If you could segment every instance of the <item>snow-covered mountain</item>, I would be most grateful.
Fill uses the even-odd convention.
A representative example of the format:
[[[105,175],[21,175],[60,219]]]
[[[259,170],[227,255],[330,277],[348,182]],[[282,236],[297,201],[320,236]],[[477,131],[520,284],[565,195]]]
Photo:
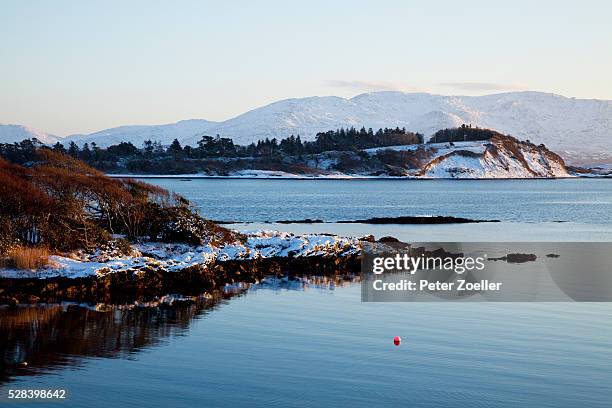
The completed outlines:
[[[358,95],[349,99],[332,96],[282,100],[250,111],[222,122],[213,122],[202,120],[189,120],[166,125],[142,126],[123,126],[86,135],[74,135],[67,138],[80,144],[94,141],[101,147],[129,140],[139,147],[146,139],[157,140],[168,145],[175,137],[183,144],[195,145],[203,134],[230,137],[237,143],[245,144],[267,137],[282,138],[297,133],[305,140],[313,139],[317,132],[349,126],[373,128],[400,126],[412,131],[417,131],[429,136],[438,129],[467,124],[494,129],[521,139],[528,139],[538,144],[543,143],[566,157],[607,153],[611,156],[612,136],[612,101],[604,100],[569,98],[549,93],[531,92],[517,92],[478,96],[446,96],[423,93],[373,92]]]
[[[19,142],[25,139],[30,139],[35,138],[43,143],[48,144],[54,143],[60,139],[56,136],[33,129],[23,125],[7,124],[0,124],[0,143],[10,143]]]
[[[291,134],[300,134],[304,140],[312,139],[317,132],[348,126],[377,128],[398,126],[423,133],[427,136],[440,129],[466,124],[494,129],[521,139],[545,144],[554,150],[565,152],[610,152],[612,145],[612,101],[568,98],[553,94],[533,92],[515,92],[473,97],[432,95],[423,93],[375,92],[358,95],[350,99],[335,97],[315,97],[284,100],[253,110],[234,118],[214,125],[209,129],[210,133],[231,137],[239,143],[244,144],[265,137],[285,137]],[[186,143],[194,143],[196,138],[185,139]]]
[[[148,140],[155,141],[159,141],[165,144],[170,144],[175,138],[184,143],[188,138],[197,141],[193,143],[194,147],[202,134],[209,134],[209,130],[217,123],[201,119],[193,119],[191,120],[185,120],[170,124],[158,125],[142,125],[122,126],[108,129],[89,134],[81,135],[73,135],[64,139],[68,142],[73,141],[80,145],[95,142],[101,147],[105,147],[122,142],[131,142],[136,146],[141,147],[144,141]]]

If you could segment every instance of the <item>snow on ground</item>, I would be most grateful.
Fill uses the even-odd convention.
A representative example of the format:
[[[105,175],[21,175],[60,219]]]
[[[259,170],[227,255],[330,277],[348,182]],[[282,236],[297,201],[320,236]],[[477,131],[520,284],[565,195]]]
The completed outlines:
[[[438,153],[438,159],[425,166],[424,177],[437,178],[527,178],[550,177],[572,177],[560,163],[545,156],[541,151],[531,147],[525,147],[521,149],[524,162],[515,157],[513,153],[502,146],[497,146],[497,152],[495,156],[490,152],[483,149],[482,153],[473,148],[469,152],[478,154],[462,154],[468,149],[460,148],[447,149],[446,155]]]
[[[562,164],[544,149],[527,143],[511,142],[515,149],[520,150],[522,158],[515,157],[515,153],[510,147],[499,141],[468,141],[464,142],[416,144],[373,148],[363,150],[373,156],[378,152],[386,150],[401,151],[414,151],[420,148],[428,151],[428,163],[423,166],[422,172],[418,170],[412,171],[407,176],[400,176],[352,174],[337,172],[330,172],[326,174],[295,174],[281,171],[263,170],[242,170],[233,172],[228,176],[186,175],[162,176],[149,175],[132,177],[210,178],[222,178],[226,177],[237,178],[268,179],[359,179],[370,178],[374,179],[401,178],[536,178],[571,177]],[[324,161],[316,163],[318,168],[330,168],[329,164]],[[309,166],[315,166],[314,162],[309,162]]]
[[[354,176],[338,172],[327,174],[295,174],[282,171],[262,170],[242,170],[230,173],[230,177],[247,178],[283,179],[302,179],[306,178],[310,179],[319,178],[327,178],[338,179],[353,178]]]
[[[534,177],[524,167],[519,165],[513,160],[506,169],[501,168],[497,162],[492,162],[485,157],[473,157],[458,155],[451,155],[439,163],[430,167],[425,173],[425,177],[438,178],[517,178]]]
[[[201,173],[197,174],[168,175],[158,174],[108,174],[108,176],[115,178],[163,178],[182,179],[219,178],[223,179],[230,178],[261,179],[343,179],[366,178],[385,178],[387,177],[360,175],[356,174],[348,174],[337,172],[326,174],[297,174],[280,171],[264,170],[242,170],[231,172],[228,176],[210,175]]]
[[[307,234],[303,235],[273,231],[255,231],[247,233],[246,244],[236,243],[219,247],[209,245],[195,246],[184,244],[150,242],[132,245],[135,251],[133,256],[110,256],[106,253],[76,254],[71,258],[64,256],[50,256],[50,267],[37,271],[6,269],[0,269],[0,278],[36,278],[69,277],[73,278],[99,275],[128,270],[136,270],[144,268],[158,268],[173,272],[195,265],[209,265],[217,261],[279,257],[344,256],[358,253],[362,246],[357,239],[328,235]]]
[[[402,145],[365,149],[363,150],[371,155],[383,150],[406,151],[412,151],[416,150],[420,147],[424,147],[426,149],[437,149],[435,157],[443,155],[455,150],[467,150],[476,153],[483,153],[488,142],[486,141],[469,141],[465,142],[454,142],[452,146],[450,143],[434,143],[420,144]]]

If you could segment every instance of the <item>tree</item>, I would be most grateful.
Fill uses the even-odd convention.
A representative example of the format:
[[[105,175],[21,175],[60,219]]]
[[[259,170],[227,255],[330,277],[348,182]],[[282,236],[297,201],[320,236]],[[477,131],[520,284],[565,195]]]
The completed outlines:
[[[66,149],[64,147],[60,142],[55,142],[57,143],[53,146],[53,150],[58,152],[65,153],[66,153]]]
[[[69,145],[68,154],[73,157],[76,158],[78,158],[80,150],[79,149],[78,145],[73,141],[71,141]]]
[[[171,155],[177,156],[181,155],[183,153],[183,149],[181,146],[180,142],[175,138],[169,147],[168,146],[167,152],[173,154]]]
[[[152,154],[154,150],[153,142],[151,140],[147,140],[143,142],[143,147],[145,155],[145,156],[150,157]]]
[[[90,161],[92,156],[91,151],[87,142],[83,146],[83,148],[80,155],[81,160],[85,161],[86,162]]]

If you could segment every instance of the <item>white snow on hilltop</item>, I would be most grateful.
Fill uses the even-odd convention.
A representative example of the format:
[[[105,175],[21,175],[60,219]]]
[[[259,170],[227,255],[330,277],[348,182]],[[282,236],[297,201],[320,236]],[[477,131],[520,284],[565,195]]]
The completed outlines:
[[[10,143],[19,142],[26,139],[37,139],[45,144],[52,144],[60,139],[56,136],[21,125],[9,124],[0,124],[0,143]]]
[[[142,125],[124,126],[108,129],[85,135],[73,135],[66,138],[66,142],[73,141],[80,145],[93,142],[101,147],[105,147],[122,142],[130,142],[138,147],[142,147],[143,143],[148,140],[161,142],[164,144],[170,144],[175,138],[183,143],[188,138],[195,139],[191,146],[197,146],[197,142],[202,135],[209,134],[209,130],[217,123],[201,119],[193,119],[191,120],[185,120],[170,124],[158,125]]]
[[[537,144],[544,143],[551,149],[567,156],[609,152],[612,145],[612,101],[606,100],[568,98],[554,94],[537,92],[516,92],[479,96],[449,96],[421,93],[386,92],[363,93],[350,99],[332,96],[281,100],[221,122],[212,122],[204,120],[188,120],[166,125],[138,126],[124,126],[85,135],[74,135],[67,138],[80,144],[95,142],[100,146],[106,146],[124,141],[130,141],[139,147],[148,139],[168,144],[176,137],[182,144],[195,145],[202,135],[231,137],[237,144],[245,144],[265,138],[280,138],[299,134],[303,140],[313,139],[317,132],[344,127],[370,127],[374,129],[397,126],[422,133],[428,136],[437,130],[464,124],[494,129],[522,140],[528,139]],[[6,138],[0,128],[0,141]]]

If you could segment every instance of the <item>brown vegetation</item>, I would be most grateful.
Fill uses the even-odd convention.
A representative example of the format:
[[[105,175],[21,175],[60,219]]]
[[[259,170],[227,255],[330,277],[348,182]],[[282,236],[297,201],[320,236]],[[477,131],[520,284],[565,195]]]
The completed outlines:
[[[109,178],[102,173],[67,155],[46,149],[38,149],[35,164],[28,168],[12,164],[0,157],[0,253],[6,253],[17,245],[30,246],[45,246],[53,250],[94,249],[109,241],[113,234],[121,234],[132,240],[139,238],[199,244],[208,239],[215,238],[227,241],[237,238],[229,231],[212,225],[193,211],[188,200],[161,188],[131,179],[122,180]]]
[[[20,269],[38,269],[48,265],[50,252],[46,247],[29,247],[17,246],[9,250],[5,259],[0,260],[0,266],[9,267]]]

